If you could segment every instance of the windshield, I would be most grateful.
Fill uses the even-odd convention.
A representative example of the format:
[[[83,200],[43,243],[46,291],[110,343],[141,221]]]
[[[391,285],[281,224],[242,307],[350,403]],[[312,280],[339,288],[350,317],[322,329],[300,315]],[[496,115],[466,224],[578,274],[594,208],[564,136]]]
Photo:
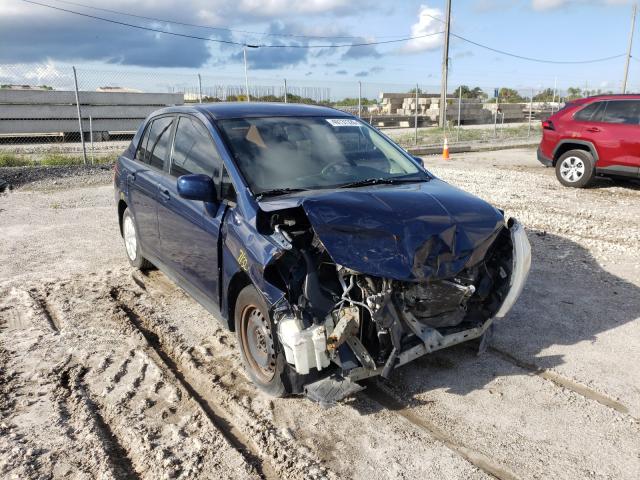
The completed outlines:
[[[300,190],[346,186],[371,183],[391,183],[395,181],[420,181],[428,179],[427,175],[385,138],[363,122],[352,118],[306,117],[265,117],[218,120],[219,125],[238,166],[254,194],[274,192],[283,193]]]

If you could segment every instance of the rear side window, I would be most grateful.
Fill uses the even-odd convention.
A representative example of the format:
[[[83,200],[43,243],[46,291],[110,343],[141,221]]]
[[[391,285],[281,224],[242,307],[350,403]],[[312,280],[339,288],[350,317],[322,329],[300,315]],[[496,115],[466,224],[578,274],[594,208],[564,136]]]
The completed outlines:
[[[204,174],[213,178],[218,183],[221,174],[222,160],[208,131],[197,119],[184,116],[179,118],[174,144],[170,173],[174,177],[190,174]]]
[[[171,143],[171,129],[173,121],[173,117],[161,117],[153,121],[146,145],[145,163],[158,169],[163,170],[165,162],[168,158],[168,155]]]
[[[614,101],[609,101],[606,108],[602,122],[621,124],[640,125],[640,101],[632,100],[616,100]]]
[[[142,162],[146,163],[147,153],[146,147],[151,129],[151,121],[147,126],[142,137],[140,141],[135,155],[135,159]]]
[[[595,102],[588,105],[574,115],[574,119],[580,121],[601,121],[602,113],[604,109],[605,102]]]

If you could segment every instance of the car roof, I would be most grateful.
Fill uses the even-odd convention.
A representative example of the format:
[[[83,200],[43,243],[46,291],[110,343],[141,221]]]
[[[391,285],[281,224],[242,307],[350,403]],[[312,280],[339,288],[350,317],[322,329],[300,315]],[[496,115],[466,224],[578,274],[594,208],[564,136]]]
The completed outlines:
[[[609,100],[622,100],[626,99],[633,100],[640,100],[640,94],[604,94],[600,95],[596,95],[583,98],[572,101],[573,104],[577,102],[584,103],[592,101]]]
[[[248,102],[221,102],[219,103],[197,104],[189,104],[181,106],[169,107],[156,112],[156,114],[169,113],[192,113],[195,111],[207,114],[215,120],[235,118],[262,117],[276,116],[285,117],[320,116],[343,117],[351,117],[352,115],[342,111],[328,107],[302,104],[286,103]]]

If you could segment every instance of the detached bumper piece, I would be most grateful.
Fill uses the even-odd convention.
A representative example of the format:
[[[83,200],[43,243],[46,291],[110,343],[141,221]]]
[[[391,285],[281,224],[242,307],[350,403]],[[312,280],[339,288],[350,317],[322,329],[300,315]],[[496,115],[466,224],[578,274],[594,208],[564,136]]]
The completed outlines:
[[[304,390],[306,396],[313,401],[318,403],[325,408],[335,405],[339,401],[365,389],[365,388],[347,378],[336,374],[310,384],[305,385]]]

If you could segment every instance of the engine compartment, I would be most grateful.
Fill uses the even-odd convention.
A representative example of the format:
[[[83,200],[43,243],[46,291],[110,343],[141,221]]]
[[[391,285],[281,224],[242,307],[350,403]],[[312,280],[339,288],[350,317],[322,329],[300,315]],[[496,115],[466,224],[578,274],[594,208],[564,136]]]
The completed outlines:
[[[289,364],[301,375],[315,373],[317,377],[337,376],[355,381],[374,375],[389,376],[393,369],[423,354],[483,335],[503,303],[512,285],[512,274],[516,263],[512,228],[504,225],[472,252],[468,252],[466,264],[447,278],[429,279],[410,281],[364,274],[334,262],[300,206],[271,212],[258,212],[257,230],[281,247],[281,254],[266,266],[264,272],[265,280],[282,290],[289,305],[288,309],[274,309],[272,317],[279,341]]]

